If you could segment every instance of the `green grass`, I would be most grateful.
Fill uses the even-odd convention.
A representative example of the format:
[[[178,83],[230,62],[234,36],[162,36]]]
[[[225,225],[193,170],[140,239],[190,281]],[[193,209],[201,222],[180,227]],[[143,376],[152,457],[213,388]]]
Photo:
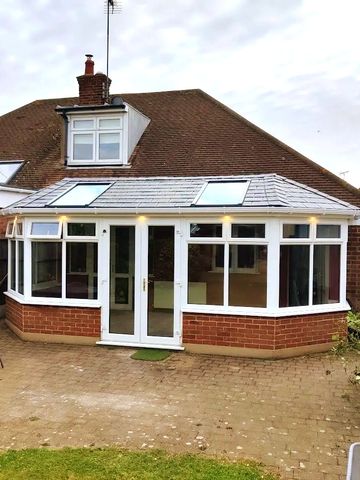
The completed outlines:
[[[131,358],[136,360],[153,361],[161,361],[165,359],[170,356],[170,352],[166,350],[158,349],[150,349],[144,348],[146,349],[141,349],[137,350],[134,354],[131,355]]]
[[[198,455],[171,455],[162,451],[140,452],[131,452],[114,448],[100,449],[73,449],[68,448],[60,450],[36,449],[9,451],[0,455],[0,480],[121,480],[261,480],[275,480],[276,477],[264,472],[261,467],[250,462],[240,463],[231,463],[224,460],[211,459]]]

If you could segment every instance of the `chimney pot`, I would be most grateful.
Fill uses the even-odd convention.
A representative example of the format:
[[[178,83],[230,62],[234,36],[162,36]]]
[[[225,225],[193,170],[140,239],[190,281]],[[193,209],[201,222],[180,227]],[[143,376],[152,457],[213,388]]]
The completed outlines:
[[[87,59],[85,63],[85,75],[94,75],[94,61],[92,60],[93,56],[92,54],[86,54]]]

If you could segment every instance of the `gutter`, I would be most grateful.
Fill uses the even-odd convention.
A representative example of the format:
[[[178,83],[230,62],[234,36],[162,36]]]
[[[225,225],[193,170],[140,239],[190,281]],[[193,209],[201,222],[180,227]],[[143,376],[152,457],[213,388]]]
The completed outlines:
[[[91,207],[80,208],[70,207],[47,207],[43,208],[23,207],[15,207],[13,208],[6,208],[1,211],[2,215],[24,215],[28,214],[65,215],[70,214],[85,215],[155,215],[159,214],[164,215],[168,214],[183,215],[191,214],[210,215],[214,214],[227,215],[242,213],[246,214],[269,215],[312,215],[327,216],[356,217],[360,215],[360,210],[356,209],[336,209],[332,210],[316,209],[300,209],[276,207],[212,207],[187,207],[155,208],[143,207],[121,208]]]
[[[38,191],[36,190],[32,190],[20,188],[15,187],[11,187],[0,185],[0,191],[7,191],[21,193],[25,193],[32,194]]]

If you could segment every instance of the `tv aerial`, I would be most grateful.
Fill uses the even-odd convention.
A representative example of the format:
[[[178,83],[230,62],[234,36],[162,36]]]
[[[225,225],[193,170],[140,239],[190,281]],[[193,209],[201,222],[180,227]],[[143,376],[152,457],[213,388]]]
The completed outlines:
[[[107,79],[106,86],[105,99],[108,104],[110,99],[109,96],[109,60],[110,38],[110,16],[114,14],[120,14],[122,9],[120,0],[104,0],[104,12],[107,18],[106,41],[106,75]]]

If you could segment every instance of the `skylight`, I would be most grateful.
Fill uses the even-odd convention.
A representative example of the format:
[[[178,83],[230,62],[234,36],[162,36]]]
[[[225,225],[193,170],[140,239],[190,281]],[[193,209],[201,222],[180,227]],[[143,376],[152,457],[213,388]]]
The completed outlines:
[[[111,184],[109,183],[86,183],[82,184],[77,184],[50,204],[53,206],[86,206],[90,204],[106,190]]]
[[[195,205],[205,206],[226,205],[239,205],[243,203],[250,181],[218,181],[207,183],[198,196],[194,201]]]
[[[2,184],[6,183],[10,180],[20,167],[22,164],[22,162],[0,162],[0,183]]]

